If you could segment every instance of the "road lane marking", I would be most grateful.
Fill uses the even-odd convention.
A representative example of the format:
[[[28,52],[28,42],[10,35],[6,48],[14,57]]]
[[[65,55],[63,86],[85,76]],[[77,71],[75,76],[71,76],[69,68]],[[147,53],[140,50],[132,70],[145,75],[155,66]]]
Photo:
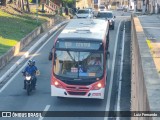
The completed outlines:
[[[106,106],[105,111],[109,111],[110,105],[111,95],[113,83],[113,77],[115,64],[115,60],[117,48],[118,41],[119,31],[121,23],[121,21],[120,21],[117,32],[115,45],[113,57],[112,68],[111,66],[112,71],[111,69],[111,75],[109,83],[109,87],[107,99],[107,103]],[[108,120],[108,117],[104,117],[104,120]]]
[[[0,90],[0,94],[13,80],[24,68],[27,64],[28,61],[26,61],[26,63],[13,75],[11,79],[10,77],[10,81],[9,79],[8,81]],[[33,54],[36,54],[49,42],[52,38],[53,37],[63,28],[63,26],[57,30],[49,39],[45,41],[45,43]],[[34,58],[36,56],[32,56],[30,59]]]
[[[46,105],[46,106],[42,114],[44,116],[45,116],[45,115],[49,109],[50,107],[50,105]],[[43,117],[41,117],[37,120],[43,120],[45,118]]]
[[[125,33],[125,26],[124,24],[123,34],[122,43],[122,47],[121,56],[122,54],[121,59],[120,72],[119,83],[118,90],[118,94],[117,107],[116,111],[120,111],[120,99],[121,93],[121,89],[122,85],[121,87],[122,83],[122,76],[123,66],[124,52],[124,47]],[[117,117],[116,120],[120,120],[120,117]]]
[[[108,58],[107,62],[108,66],[107,64],[109,70],[110,66],[110,63]]]

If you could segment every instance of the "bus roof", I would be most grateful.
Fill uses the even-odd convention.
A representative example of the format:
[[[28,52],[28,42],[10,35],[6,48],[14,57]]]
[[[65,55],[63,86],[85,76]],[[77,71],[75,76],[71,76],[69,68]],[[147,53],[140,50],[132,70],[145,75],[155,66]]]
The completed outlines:
[[[99,40],[103,40],[106,33],[108,33],[109,28],[108,21],[103,20],[99,19],[72,19],[63,30],[58,37],[58,39],[66,39],[70,38],[75,39],[88,39]]]

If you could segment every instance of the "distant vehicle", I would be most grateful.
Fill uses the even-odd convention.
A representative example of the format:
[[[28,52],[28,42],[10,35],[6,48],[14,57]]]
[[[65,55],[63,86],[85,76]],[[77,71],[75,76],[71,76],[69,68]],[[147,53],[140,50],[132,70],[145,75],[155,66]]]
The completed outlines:
[[[79,9],[76,14],[76,18],[93,18],[93,14],[91,10],[89,9]]]
[[[54,46],[52,50],[52,55],[53,55],[52,59],[51,86],[51,96],[63,97],[78,98],[89,98],[104,99],[105,90],[107,78],[108,77],[106,73],[107,69],[107,58],[109,42],[109,26],[108,21],[96,19],[72,19],[60,34],[55,41]]]
[[[118,6],[117,8],[117,11],[122,11],[127,12],[128,6],[126,5],[122,6]]]
[[[124,6],[123,7],[123,11],[126,12],[127,12],[128,8],[128,6],[126,5]]]
[[[134,2],[130,2],[129,9],[129,11],[134,11],[135,10],[135,6],[134,8],[135,5]]]
[[[115,15],[114,17],[112,11],[101,11],[99,12],[98,13],[96,18],[101,19],[105,19],[109,21],[109,24],[110,28],[114,30],[115,19],[114,21]]]
[[[85,9],[89,9],[90,11],[93,15],[94,17],[95,15],[95,9],[91,7]]]
[[[123,11],[124,10],[122,6],[119,6],[115,9],[118,11]]]
[[[98,10],[99,11],[106,11],[107,9],[105,5],[99,5]]]
[[[90,7],[85,9],[89,9],[92,13],[94,10],[94,9]]]

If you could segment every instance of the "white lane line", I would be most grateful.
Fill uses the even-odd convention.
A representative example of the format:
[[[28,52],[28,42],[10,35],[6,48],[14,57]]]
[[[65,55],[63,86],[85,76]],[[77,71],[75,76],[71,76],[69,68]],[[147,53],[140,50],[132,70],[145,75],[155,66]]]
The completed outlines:
[[[109,111],[110,105],[111,95],[113,83],[113,77],[115,64],[115,60],[117,48],[118,41],[119,31],[121,23],[121,21],[120,21],[117,32],[115,45],[113,57],[112,68],[111,67],[112,71],[111,69],[111,75],[109,83],[109,89],[107,98],[107,102],[106,106],[105,111]],[[108,117],[104,117],[104,120],[108,120]]]
[[[110,66],[110,63],[108,58],[107,62],[108,66],[107,64],[109,70]]]
[[[45,116],[46,112],[49,110],[50,106],[51,105],[46,105],[46,106],[42,114],[44,116]],[[45,118],[43,117],[41,117],[37,120],[43,120]]]
[[[0,93],[11,83],[14,79],[24,68],[27,64],[28,61],[16,72],[10,80],[8,80],[8,82],[0,89]],[[34,54],[36,54],[49,42],[52,38],[53,37],[60,31],[63,27],[58,30],[47,40],[46,41]],[[34,58],[36,56],[32,56],[30,59]]]
[[[122,85],[121,87],[122,83],[122,76],[123,66],[124,52],[124,47],[125,33],[125,26],[124,24],[123,34],[122,43],[122,47],[121,56],[122,54],[121,59],[120,72],[119,82],[118,91],[118,95],[117,106],[117,110],[115,111],[120,111],[120,99],[121,93],[121,89]],[[117,117],[116,120],[120,120],[120,117]]]

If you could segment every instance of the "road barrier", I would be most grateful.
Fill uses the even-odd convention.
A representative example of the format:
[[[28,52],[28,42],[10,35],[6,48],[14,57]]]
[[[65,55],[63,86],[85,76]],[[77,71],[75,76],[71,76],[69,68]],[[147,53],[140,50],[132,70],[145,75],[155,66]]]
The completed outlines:
[[[159,104],[160,106],[160,80],[152,57],[148,46],[146,42],[146,37],[144,33],[143,29],[139,20],[136,16],[132,15],[131,18],[132,22],[131,35],[131,41],[132,59],[132,66],[131,70],[132,74],[131,81],[131,111],[159,111],[160,109]],[[157,120],[160,118],[154,117],[133,117],[130,119],[135,120]]]

